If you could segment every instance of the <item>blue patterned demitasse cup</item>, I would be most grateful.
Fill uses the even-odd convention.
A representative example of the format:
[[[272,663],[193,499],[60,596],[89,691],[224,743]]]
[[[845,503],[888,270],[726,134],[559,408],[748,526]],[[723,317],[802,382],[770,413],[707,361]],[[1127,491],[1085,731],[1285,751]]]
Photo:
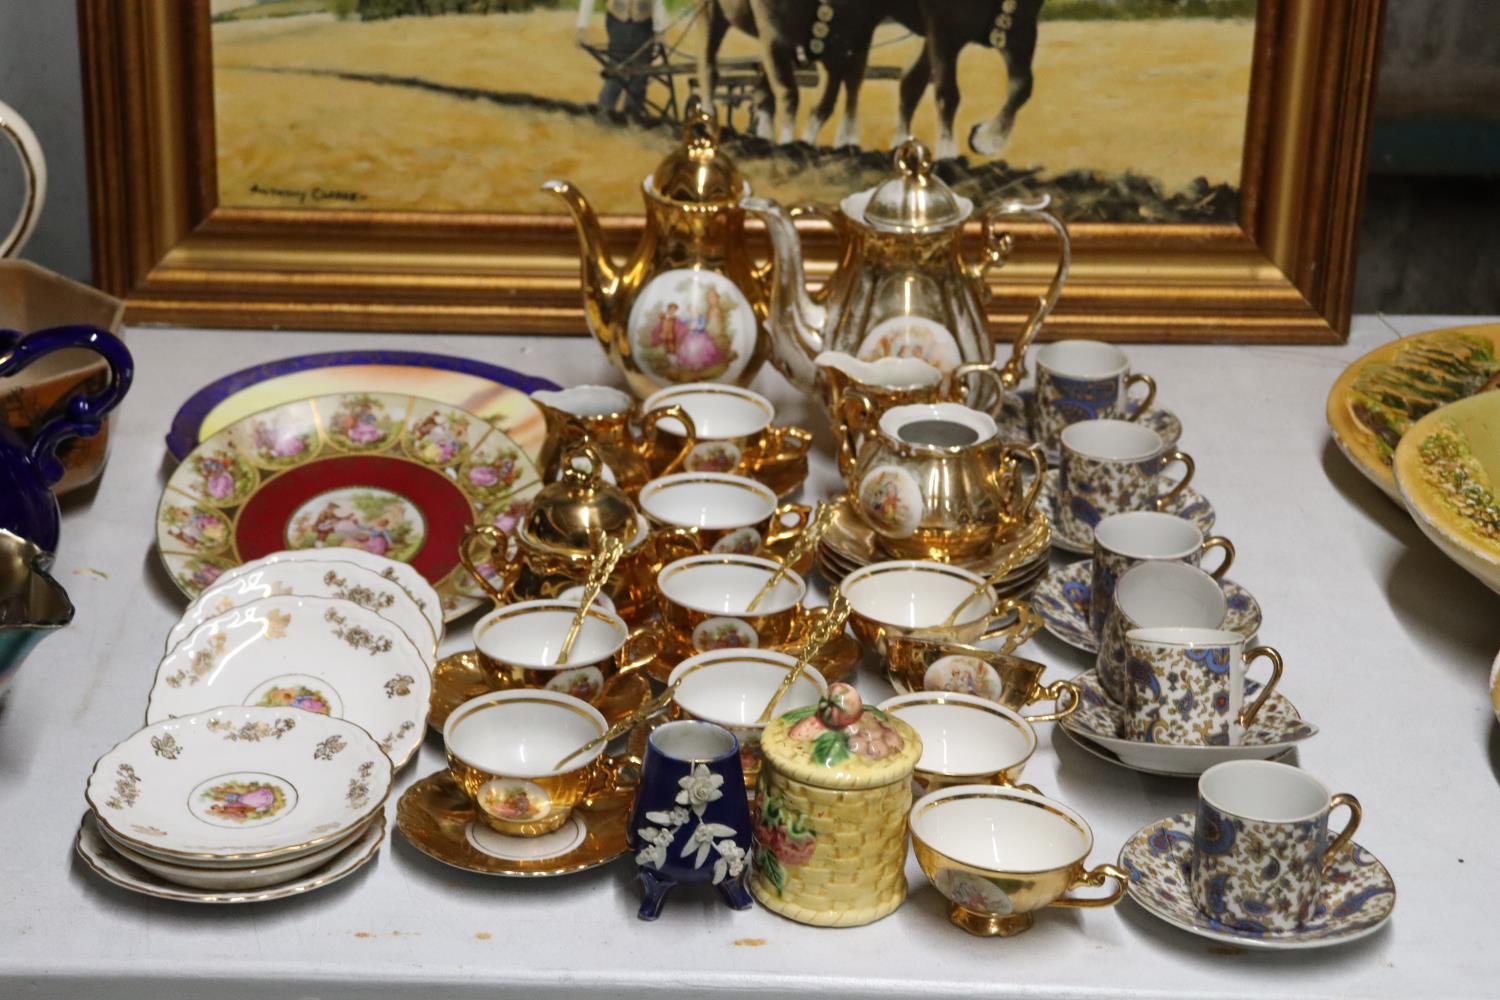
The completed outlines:
[[[1216,765],[1202,774],[1189,875],[1192,896],[1199,909],[1217,926],[1252,934],[1293,932],[1316,916],[1324,871],[1348,845],[1363,812],[1353,795],[1331,793],[1320,781],[1296,767],[1267,761],[1234,761]],[[1347,806],[1351,819],[1329,843],[1329,817],[1333,807]]]
[[[1119,348],[1103,342],[1088,340],[1065,340],[1042,345],[1035,354],[1036,389],[1031,420],[1033,438],[1050,456],[1058,453],[1062,431],[1071,424],[1090,419],[1127,418],[1127,395],[1131,386],[1138,384],[1146,386],[1145,395],[1128,419],[1135,420],[1148,411],[1156,393],[1155,381],[1148,375],[1130,373],[1128,356]]]
[[[1222,580],[1236,556],[1233,544],[1222,536],[1205,537],[1196,525],[1176,515],[1157,511],[1131,511],[1104,517],[1094,528],[1092,569],[1089,596],[1089,623],[1096,638],[1101,636],[1119,576],[1140,563],[1150,561],[1172,561],[1199,567],[1202,556],[1213,548],[1220,548],[1223,558],[1209,574],[1216,580]]]
[[[646,893],[637,915],[645,921],[658,918],[667,895],[677,884],[694,882],[714,885],[730,908],[746,909],[753,903],[744,883],[751,837],[751,824],[737,740],[727,729],[711,723],[691,720],[665,723],[653,730],[647,739],[640,784],[631,818],[629,840]]]
[[[1133,629],[1172,627],[1222,629],[1228,612],[1227,602],[1217,581],[1197,567],[1175,562],[1147,562],[1132,568],[1120,577],[1115,589],[1114,600],[1107,616],[1096,659],[1096,673],[1100,685],[1108,696],[1121,706],[1125,703],[1127,686],[1126,661],[1126,634]]]
[[[1169,627],[1136,629],[1125,632],[1126,678],[1122,736],[1128,739],[1162,744],[1227,746],[1241,744],[1245,729],[1256,717],[1281,679],[1283,666],[1280,654],[1270,646],[1245,649],[1245,638],[1239,632],[1217,629]],[[1273,673],[1252,703],[1245,705],[1247,665],[1258,659],[1269,659]]]
[[[1062,432],[1057,503],[1058,524],[1066,536],[1091,543],[1094,527],[1108,515],[1135,510],[1161,510],[1187,487],[1196,469],[1192,458],[1178,447],[1168,445],[1155,430],[1125,420],[1101,419],[1072,424]],[[1174,484],[1162,474],[1175,462],[1184,465],[1184,473]]]

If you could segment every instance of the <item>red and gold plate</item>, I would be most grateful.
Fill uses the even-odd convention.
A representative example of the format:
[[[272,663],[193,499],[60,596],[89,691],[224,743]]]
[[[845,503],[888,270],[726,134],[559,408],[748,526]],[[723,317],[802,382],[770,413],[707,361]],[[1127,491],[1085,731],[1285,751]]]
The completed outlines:
[[[156,518],[158,550],[170,576],[183,593],[193,598],[227,569],[282,549],[349,547],[409,563],[437,588],[448,621],[476,607],[478,598],[458,560],[458,545],[467,526],[476,523],[511,524],[540,481],[536,468],[522,447],[486,420],[450,404],[395,393],[346,393],[289,402],[240,419],[202,442],[172,473],[160,502]]]

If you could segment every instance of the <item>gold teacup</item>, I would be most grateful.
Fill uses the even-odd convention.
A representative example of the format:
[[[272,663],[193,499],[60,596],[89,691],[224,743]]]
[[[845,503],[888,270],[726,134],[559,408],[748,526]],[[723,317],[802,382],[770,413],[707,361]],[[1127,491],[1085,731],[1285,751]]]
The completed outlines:
[[[568,820],[574,807],[607,787],[614,777],[612,763],[601,759],[603,745],[579,755],[560,770],[552,765],[570,752],[609,730],[604,717],[588,703],[566,694],[539,690],[494,692],[471,699],[454,709],[443,726],[443,738],[450,771],[487,825],[504,835],[532,837],[557,830]]]
[[[789,569],[751,612],[746,608],[781,565],[774,560],[753,556],[723,553],[692,556],[667,564],[656,577],[660,603],[663,652],[677,662],[695,654],[719,649],[781,647],[793,638],[801,620],[800,604],[807,591],[804,579]]]
[[[989,784],[1015,786],[1038,744],[1032,725],[1022,716],[993,701],[970,695],[945,692],[919,692],[899,695],[880,703],[879,708],[904,720],[921,737],[922,755],[915,767],[915,778],[927,792],[963,784]]]
[[[1079,690],[1072,680],[1058,680],[1045,686],[1040,681],[1047,668],[1039,662],[966,644],[918,635],[894,635],[887,638],[884,660],[889,680],[899,692],[955,692],[982,697],[1018,713],[1037,702],[1050,701],[1057,703],[1054,710],[1026,717],[1028,722],[1057,721],[1073,713],[1079,704]]]
[[[532,600],[500,607],[481,618],[472,632],[482,666],[502,688],[534,688],[564,693],[590,704],[598,703],[610,678],[642,668],[659,653],[655,631],[648,626],[631,631],[620,617],[596,605],[588,609],[566,665],[556,661],[578,607],[576,600]]]
[[[799,533],[807,523],[811,508],[797,503],[778,504],[778,497],[770,487],[744,476],[719,473],[695,472],[669,475],[653,479],[642,488],[637,500],[643,513],[656,531],[671,533],[673,538],[689,535],[697,552],[756,554]]]
[[[685,436],[690,429],[696,432],[696,444],[687,448],[681,467],[684,471],[732,473],[762,480],[771,472],[788,463],[805,460],[812,443],[812,433],[796,426],[773,426],[775,408],[765,397],[746,389],[718,383],[688,383],[665,388],[649,396],[642,405],[645,420],[664,408],[681,409],[691,418],[687,425],[675,417],[656,418],[658,437],[648,456],[654,475],[669,473],[686,446]]]
[[[861,643],[883,656],[887,655],[886,644],[890,636],[918,636],[970,643],[984,639],[1005,638],[1002,652],[1008,653],[1027,641],[1041,626],[1041,618],[1025,603],[1015,598],[999,599],[993,587],[983,586],[985,578],[963,568],[939,562],[900,560],[870,564],[847,575],[839,586],[851,604],[850,626]],[[953,611],[962,604],[954,624],[943,625]],[[1003,624],[996,620],[1012,617]]]

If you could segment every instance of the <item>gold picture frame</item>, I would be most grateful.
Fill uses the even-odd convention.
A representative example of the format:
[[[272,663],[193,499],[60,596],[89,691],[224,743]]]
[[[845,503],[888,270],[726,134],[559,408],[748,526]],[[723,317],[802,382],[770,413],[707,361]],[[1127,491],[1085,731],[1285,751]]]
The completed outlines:
[[[229,327],[577,334],[584,332],[576,235],[567,216],[234,208],[217,205],[208,0],[79,0],[89,154],[95,282],[125,300],[127,322]],[[1071,226],[1074,258],[1071,280],[1043,336],[1130,340],[1339,343],[1347,334],[1383,0],[1261,0],[1257,14],[1237,224],[1224,225],[1080,223]],[[989,320],[996,332],[1019,331],[1050,275],[1052,249],[1017,226],[1020,249],[994,281]],[[817,278],[831,267],[833,238],[825,223],[805,220],[811,272]],[[638,215],[605,218],[608,241],[615,250],[633,246],[643,221]]]

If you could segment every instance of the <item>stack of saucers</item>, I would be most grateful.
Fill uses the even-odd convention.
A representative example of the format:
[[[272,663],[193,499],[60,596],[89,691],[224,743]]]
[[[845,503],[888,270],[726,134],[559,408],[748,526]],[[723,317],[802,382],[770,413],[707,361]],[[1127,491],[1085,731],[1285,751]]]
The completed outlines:
[[[78,851],[98,874],[123,887],[160,897],[197,902],[247,902],[304,892],[347,875],[372,858],[384,836],[383,802],[394,770],[413,758],[425,733],[443,614],[436,593],[410,566],[357,550],[332,548],[274,553],[226,573],[189,606],[168,636],[146,707],[147,726],[100,759],[88,787],[90,806],[78,838]]]
[[[372,859],[384,835],[383,805],[391,788],[394,767],[371,734],[353,723],[294,708],[225,707],[147,725],[106,753],[96,764],[85,793],[90,806],[78,835],[78,851],[93,870],[121,887],[158,897],[205,903],[245,902],[297,894],[340,880]]]

